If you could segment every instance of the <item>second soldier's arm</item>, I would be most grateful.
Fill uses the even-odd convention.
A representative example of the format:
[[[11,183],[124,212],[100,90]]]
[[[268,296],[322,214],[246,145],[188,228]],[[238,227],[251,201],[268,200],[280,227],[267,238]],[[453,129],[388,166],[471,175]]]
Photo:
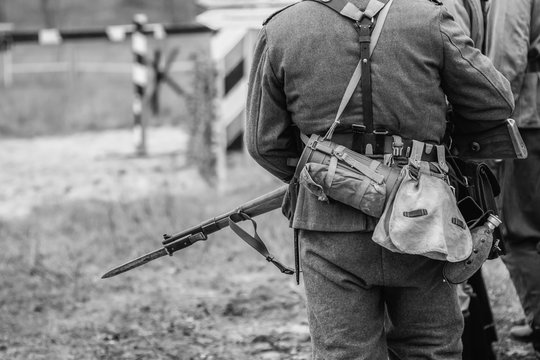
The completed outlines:
[[[496,70],[491,61],[475,48],[471,40],[445,9],[441,13],[440,30],[443,55],[443,65],[441,73],[441,80],[443,88],[458,118],[463,120],[456,124],[463,132],[478,131],[483,129],[493,127],[510,117],[514,109],[514,102],[509,82],[500,72]]]

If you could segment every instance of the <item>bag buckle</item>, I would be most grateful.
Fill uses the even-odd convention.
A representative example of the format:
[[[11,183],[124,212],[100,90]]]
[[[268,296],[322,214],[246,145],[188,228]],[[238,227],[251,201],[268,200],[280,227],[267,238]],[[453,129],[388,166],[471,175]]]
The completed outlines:
[[[332,151],[332,155],[338,159],[338,160],[345,161],[345,154],[343,150],[337,150],[337,148]]]
[[[396,157],[401,157],[402,155],[404,144],[401,137],[402,136],[394,135],[391,137],[393,138],[392,147],[392,155]]]

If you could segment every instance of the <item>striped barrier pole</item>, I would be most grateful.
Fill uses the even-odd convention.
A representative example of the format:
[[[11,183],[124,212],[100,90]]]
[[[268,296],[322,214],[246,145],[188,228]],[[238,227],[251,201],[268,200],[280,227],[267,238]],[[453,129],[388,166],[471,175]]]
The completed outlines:
[[[134,56],[134,61],[132,75],[132,79],[135,91],[134,95],[132,108],[134,119],[133,129],[135,138],[135,148],[137,155],[141,156],[146,155],[146,125],[144,117],[144,104],[145,92],[148,80],[146,62],[148,47],[147,39],[143,31],[144,26],[147,22],[147,17],[143,14],[136,14],[133,20],[134,30],[131,36],[132,43],[132,49]]]
[[[216,162],[216,175],[218,184],[224,184],[227,176],[227,151],[229,147],[238,137],[242,136],[245,119],[245,100],[247,96],[247,72],[245,68],[246,54],[246,38],[247,30],[242,28],[222,29],[212,38],[212,54],[216,71],[216,107],[216,120],[214,124],[212,146]]]
[[[0,52],[2,55],[1,63],[2,65],[2,83],[4,87],[10,86],[13,80],[12,75],[12,60],[11,45],[12,41],[10,32],[11,32],[13,28],[13,24],[9,23],[0,23]]]

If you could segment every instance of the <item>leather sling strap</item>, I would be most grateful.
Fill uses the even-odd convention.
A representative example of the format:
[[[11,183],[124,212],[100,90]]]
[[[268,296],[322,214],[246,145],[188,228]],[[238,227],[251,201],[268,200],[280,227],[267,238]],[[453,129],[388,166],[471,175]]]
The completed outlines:
[[[243,240],[262,255],[269,262],[275,265],[281,272],[285,274],[290,275],[294,274],[294,270],[291,269],[285,266],[272,256],[269,252],[266,246],[263,241],[259,236],[257,232],[257,227],[256,223],[253,219],[243,212],[231,214],[228,220],[229,222],[229,226],[233,232],[234,232]],[[238,225],[235,223],[243,220],[247,220],[251,222],[253,226],[254,232],[252,236],[244,230]]]

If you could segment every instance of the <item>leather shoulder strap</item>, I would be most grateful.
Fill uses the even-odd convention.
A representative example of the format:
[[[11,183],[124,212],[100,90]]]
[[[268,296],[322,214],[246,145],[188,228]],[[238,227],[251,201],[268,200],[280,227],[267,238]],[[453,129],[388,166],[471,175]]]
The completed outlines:
[[[359,28],[360,32],[361,54],[361,58],[350,80],[338,109],[334,122],[324,137],[324,139],[331,139],[335,129],[340,123],[340,118],[345,108],[362,78],[362,71],[365,75],[362,84],[362,91],[363,103],[366,125],[366,129],[371,132],[373,128],[370,73],[370,56],[376,44],[386,17],[387,12],[392,0],[369,0],[363,12],[351,3],[344,0],[303,0],[306,1],[314,1],[327,6],[333,10],[350,19],[355,21]],[[354,7],[359,11],[361,15],[353,17],[360,20],[355,20],[350,16],[342,14],[345,7]],[[372,23],[380,11],[380,17],[373,28]],[[366,29],[367,33],[363,33],[362,28]]]

